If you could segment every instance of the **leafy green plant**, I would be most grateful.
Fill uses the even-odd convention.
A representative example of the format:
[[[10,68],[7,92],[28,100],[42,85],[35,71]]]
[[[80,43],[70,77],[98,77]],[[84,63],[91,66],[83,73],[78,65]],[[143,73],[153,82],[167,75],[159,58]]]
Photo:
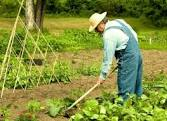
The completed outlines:
[[[76,101],[70,98],[65,98],[63,99],[49,99],[46,104],[47,104],[48,110],[48,112],[49,116],[54,117],[58,116],[58,115],[62,114],[63,111],[67,109],[66,108],[73,104],[74,101]]]
[[[100,66],[96,64],[92,64],[94,65],[87,66],[81,65],[77,70],[78,73],[86,76],[93,76],[91,75],[95,76],[99,74],[100,70]]]
[[[154,82],[159,86],[161,82],[164,82],[164,87],[144,87],[144,94],[140,97],[138,97],[134,95],[130,95],[128,100],[124,101],[114,93],[105,93],[100,97],[95,100],[89,100],[85,102],[80,111],[71,117],[70,120],[79,121],[93,121],[91,120],[100,121],[166,121],[167,119],[167,89],[165,89],[166,85],[166,80],[162,80],[167,78],[163,75],[158,75],[160,76],[156,77]],[[153,83],[151,82],[150,82],[151,85]],[[146,84],[148,86],[149,83]]]
[[[163,50],[167,50],[167,32],[165,31],[152,31],[150,32],[145,32],[139,33],[138,37],[140,46],[142,49],[152,49]]]
[[[22,113],[16,118],[16,121],[36,121],[37,120],[37,116],[35,114],[27,112],[25,113],[26,112]]]
[[[24,61],[20,62],[22,63],[20,66],[20,71],[18,67],[19,61],[16,59],[17,58],[12,56],[11,59],[8,69],[7,76],[7,81],[5,85],[6,88],[14,88],[15,85],[15,88],[23,88],[28,87],[26,88],[31,88],[38,85],[51,83],[58,82],[62,82],[67,83],[71,82],[72,79],[75,72],[72,68],[70,64],[66,62],[62,61],[56,62],[56,63],[53,70],[53,65],[46,64],[43,68],[39,69],[37,69],[37,67],[32,66],[31,71],[30,68],[27,64],[26,66]],[[0,89],[2,88],[3,84],[3,82],[0,82]],[[2,78],[1,80],[3,80]]]
[[[64,62],[57,62],[55,66],[54,72],[55,74],[56,79],[55,80],[59,82],[62,82],[67,83],[71,81],[71,78],[73,74],[73,71],[68,63]]]
[[[62,100],[56,99],[51,99],[47,101],[48,111],[49,116],[54,117],[55,117],[60,114],[60,113],[64,107],[64,102]]]
[[[9,121],[10,109],[7,107],[1,107],[0,110],[0,121]]]
[[[70,98],[74,99],[78,99],[80,97],[84,94],[84,91],[81,89],[72,89],[69,96],[70,96]]]
[[[26,86],[26,85],[30,86],[29,85],[31,86],[32,85],[28,83],[30,82],[27,80],[27,76],[26,72],[27,74],[26,66],[23,64],[21,64],[20,68],[20,72],[18,66],[19,61],[15,58],[17,57],[11,57],[11,59],[8,69],[7,75],[7,79],[6,79],[7,81],[5,85],[5,87],[9,88],[13,88],[15,85],[15,88],[22,88]]]
[[[30,100],[27,106],[27,110],[32,113],[36,113],[40,111],[41,110],[41,106],[40,102],[39,102],[36,100],[32,100],[31,102]]]
[[[66,30],[65,30],[63,34],[60,36],[54,39],[54,37],[49,35],[47,35],[49,40],[50,46],[51,44],[53,48],[58,51],[75,51],[85,49],[92,49],[101,48],[102,46],[102,41],[100,41],[100,39],[98,35],[99,34],[94,33],[90,33],[86,30],[82,29],[68,29]]]
[[[67,97],[63,99],[64,103],[64,105],[65,109],[70,106],[75,102],[75,99],[71,97]]]

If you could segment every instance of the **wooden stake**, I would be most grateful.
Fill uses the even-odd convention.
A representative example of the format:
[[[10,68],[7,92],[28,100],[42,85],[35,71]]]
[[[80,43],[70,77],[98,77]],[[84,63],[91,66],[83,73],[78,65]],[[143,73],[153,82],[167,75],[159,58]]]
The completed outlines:
[[[11,34],[8,44],[6,52],[2,65],[2,67],[0,75],[0,81],[2,78],[3,73],[5,69],[6,60],[7,62],[7,64],[4,78],[3,85],[1,93],[1,97],[2,99],[4,88],[4,87],[6,80],[6,74],[8,67],[9,59],[10,61],[11,48],[13,44],[14,36],[15,36],[16,28],[19,18],[20,13],[24,2],[24,0],[22,0],[21,5],[20,7],[15,21]]]

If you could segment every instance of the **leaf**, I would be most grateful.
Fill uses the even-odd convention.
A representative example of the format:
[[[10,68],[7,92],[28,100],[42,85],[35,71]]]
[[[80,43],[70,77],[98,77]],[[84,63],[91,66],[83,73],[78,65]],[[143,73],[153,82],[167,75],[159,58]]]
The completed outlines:
[[[75,100],[67,97],[63,99],[65,106],[68,107],[74,103],[75,101]]]
[[[115,116],[111,118],[111,121],[118,121],[118,116]]]
[[[96,120],[100,117],[99,116],[98,114],[95,114],[89,119]]]
[[[161,103],[162,105],[166,103],[166,99],[164,99],[160,101],[160,105]]]
[[[83,120],[83,118],[84,118],[82,114],[78,113],[71,117],[71,120],[78,121]]]
[[[147,96],[143,94],[141,97],[141,98],[143,101],[148,99],[148,97]]]
[[[64,104],[62,100],[54,99],[52,100],[48,100],[47,105],[49,107],[48,112],[50,116],[55,117],[59,114],[64,106]]]
[[[87,108],[96,109],[94,108],[98,107],[98,103],[99,104],[97,100],[89,100],[85,102],[84,107]]]
[[[100,106],[100,114],[106,114],[106,110],[104,106]]]
[[[89,111],[84,109],[83,111],[86,116],[90,117],[94,114],[93,113]]]
[[[104,120],[109,117],[105,116],[107,115],[99,115],[98,119],[99,121]]]
[[[59,108],[54,107],[50,107],[49,111],[49,115],[52,117],[56,117],[59,113],[61,109],[62,108],[57,107]]]

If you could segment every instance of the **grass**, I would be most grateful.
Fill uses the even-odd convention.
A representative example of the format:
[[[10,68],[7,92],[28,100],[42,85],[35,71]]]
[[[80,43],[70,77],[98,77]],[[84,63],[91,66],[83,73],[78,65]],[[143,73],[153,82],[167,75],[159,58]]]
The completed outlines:
[[[98,34],[94,33],[90,33],[86,31],[88,30],[82,29],[67,29],[59,36],[55,36],[49,32],[48,31],[44,33],[45,37],[48,41],[49,45],[50,44],[54,51],[58,52],[63,51],[70,51],[70,52],[82,50],[101,49],[103,48],[103,45],[101,37]],[[141,33],[140,32],[138,36],[139,38],[139,42],[141,49],[149,49],[163,50],[167,50],[167,31],[164,30],[160,31],[154,30],[156,31],[150,31]],[[0,33],[2,36],[0,37],[0,41],[2,41],[0,48],[0,50],[1,54],[5,54],[6,49],[8,42],[9,37],[8,37],[7,33],[9,32],[5,31],[0,32]],[[40,39],[38,43],[38,45],[43,52],[45,52],[47,48],[47,45],[45,41],[40,37]],[[30,53],[33,51],[35,46],[31,39],[28,39],[27,42],[27,46],[26,44],[27,49]],[[14,42],[14,47],[16,51],[17,52],[19,52],[21,50],[20,41],[19,43],[17,39]],[[21,37],[19,38],[24,38],[23,36],[25,32],[19,31],[16,33]],[[36,39],[36,34],[35,37]]]
[[[89,25],[88,18],[68,17],[67,18],[61,17],[51,17],[47,15],[47,16],[44,21],[45,35],[47,39],[51,44],[56,51],[71,51],[85,49],[91,49],[102,48],[102,42],[100,38],[95,34],[88,33],[88,29]],[[139,38],[140,46],[143,49],[149,49],[166,50],[167,48],[167,32],[166,28],[162,28],[162,29],[154,27],[154,26],[145,20],[140,19],[136,18],[122,18],[124,19],[135,29],[138,34]],[[0,24],[2,25],[0,28],[0,39],[4,44],[4,40],[8,41],[9,35],[15,19],[13,18],[0,18]],[[19,30],[21,30],[21,26],[19,21]],[[47,47],[44,45],[42,45],[42,48]],[[152,42],[152,44],[150,44],[150,43],[150,38]],[[110,18],[111,20],[116,18]],[[3,32],[7,32],[4,35]]]
[[[47,28],[50,32],[54,34],[58,34],[59,32],[63,32],[63,30],[68,29],[88,29],[89,25],[89,23],[88,18],[78,17],[58,17],[46,15],[45,19],[44,20],[44,28]],[[138,33],[142,32],[158,30],[166,30],[166,28],[158,28],[154,26],[149,22],[145,19],[137,18],[132,18],[128,17],[122,18],[120,16],[120,19],[123,19],[129,23]],[[1,26],[0,29],[4,29],[11,30],[12,27],[15,20],[15,18],[4,18],[0,17],[0,22]],[[111,20],[116,19],[118,18],[109,18]]]
[[[152,31],[140,33],[138,37],[140,46],[142,49],[150,50],[152,49],[161,50],[165,50],[163,51],[167,50],[167,31],[161,30],[163,31]]]

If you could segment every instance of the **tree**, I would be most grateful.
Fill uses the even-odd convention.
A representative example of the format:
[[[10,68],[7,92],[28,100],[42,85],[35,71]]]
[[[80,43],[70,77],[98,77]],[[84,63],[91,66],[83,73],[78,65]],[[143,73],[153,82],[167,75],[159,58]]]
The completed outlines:
[[[26,18],[26,24],[28,29],[33,29],[34,27],[34,22],[35,22],[37,26],[41,29],[43,29],[43,27],[44,13],[46,4],[46,0],[35,0],[37,1],[31,0],[26,0],[26,12],[25,10]],[[36,3],[35,5],[33,4]]]
[[[35,21],[39,28],[42,29],[43,27],[44,13],[46,4],[46,0],[37,0],[36,6],[35,17]]]
[[[34,27],[34,17],[35,19],[34,11],[34,7],[33,0],[26,0],[26,9],[25,13],[26,19],[26,25],[29,30],[32,30]]]

